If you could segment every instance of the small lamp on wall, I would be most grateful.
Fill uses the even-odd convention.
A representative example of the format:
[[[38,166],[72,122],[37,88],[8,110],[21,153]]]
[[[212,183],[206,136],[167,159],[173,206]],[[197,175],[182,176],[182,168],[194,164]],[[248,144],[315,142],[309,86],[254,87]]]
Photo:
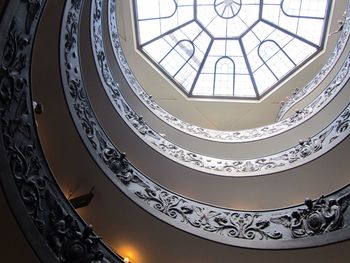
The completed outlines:
[[[35,113],[40,115],[43,111],[44,107],[43,106],[40,102],[33,101],[33,105],[34,111]]]
[[[75,209],[86,207],[89,205],[94,196],[93,192],[94,188],[94,187],[87,193],[71,199],[68,199],[69,201]]]

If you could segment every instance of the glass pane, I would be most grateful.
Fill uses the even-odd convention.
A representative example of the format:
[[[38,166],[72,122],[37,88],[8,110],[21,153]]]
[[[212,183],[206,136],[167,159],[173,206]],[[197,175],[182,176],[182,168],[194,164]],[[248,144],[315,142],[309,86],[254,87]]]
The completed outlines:
[[[330,0],[196,0],[134,0],[136,25],[138,32],[138,47],[156,64],[163,69],[167,76],[187,94],[195,96],[221,96],[244,98],[258,98],[256,93],[264,94],[278,84],[281,79],[297,70],[299,66],[322,49]]]

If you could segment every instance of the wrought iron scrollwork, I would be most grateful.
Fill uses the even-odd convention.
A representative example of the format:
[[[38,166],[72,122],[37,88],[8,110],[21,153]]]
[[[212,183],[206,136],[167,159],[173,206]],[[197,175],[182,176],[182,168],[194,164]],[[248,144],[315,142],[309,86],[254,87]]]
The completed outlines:
[[[9,203],[13,206],[13,210],[28,218],[28,222],[33,222],[32,226],[37,232],[30,230],[28,225],[22,224],[24,234],[28,233],[28,240],[34,244],[33,246],[42,260],[56,259],[57,262],[122,262],[120,258],[107,249],[93,231],[91,226],[85,224],[75,212],[66,199],[53,178],[42,152],[37,138],[30,94],[30,64],[34,39],[40,17],[43,12],[46,0],[19,0],[10,7],[15,8],[13,17],[8,21],[1,21],[9,24],[8,32],[1,32],[1,35],[7,37],[1,49],[2,53],[0,73],[0,119],[1,151],[5,153],[4,158],[1,159],[3,169],[7,169],[8,173],[1,172],[1,181],[4,186],[4,193],[13,198],[18,197],[23,201],[19,203],[9,198]],[[72,7],[79,8],[83,1],[78,0],[71,0]],[[71,38],[67,38],[67,45],[74,40],[74,29]],[[43,249],[39,244],[46,244]]]
[[[327,141],[325,138],[319,139],[316,134],[312,139],[313,142],[318,142],[322,145],[313,148],[304,146],[297,145],[279,153],[252,159],[233,160],[216,158],[198,153],[192,152],[166,139],[153,129],[130,107],[125,99],[121,94],[118,84],[113,78],[105,53],[102,32],[102,0],[95,0],[91,16],[91,36],[96,65],[103,85],[114,107],[119,114],[138,136],[156,150],[171,159],[191,168],[215,174],[224,175],[245,176],[270,173],[297,166],[303,164],[307,157],[309,161],[321,151],[329,147],[334,141]],[[350,76],[349,69],[350,56],[349,56],[339,73],[325,91],[312,103],[307,107],[297,112],[283,123],[288,123],[288,126],[296,124],[304,120],[316,112],[325,105],[344,87],[347,80]],[[110,10],[115,10],[114,2],[110,1]],[[328,134],[329,129],[327,127],[324,132]],[[110,13],[110,16],[116,15]]]
[[[341,35],[336,45],[334,50],[331,54],[328,60],[317,75],[306,85],[302,88],[296,88],[292,94],[292,95],[282,102],[275,121],[281,121],[286,113],[295,105],[317,88],[320,83],[324,80],[331,71],[334,66],[342,54],[348,40],[350,33],[350,24],[349,20],[350,12],[350,5],[348,5],[347,12],[347,17],[345,20],[341,34]]]
[[[302,237],[318,235],[334,231],[343,228],[344,224],[344,214],[348,207],[349,206],[350,194],[347,193],[335,199],[331,198],[328,199],[323,196],[314,202],[309,199],[304,200],[306,208],[294,210],[290,215],[286,215],[276,218],[271,218],[271,222],[278,224],[282,224],[284,227],[289,228],[293,238],[302,238]]]
[[[80,65],[78,45],[74,43],[70,49],[66,48],[67,35],[70,31],[70,16],[79,17],[81,10],[68,9],[69,13],[63,21],[63,29],[61,37],[62,77],[67,100],[74,122],[83,141],[95,161],[115,185],[141,207],[155,216],[181,229],[200,236],[226,244],[249,247],[274,249],[290,247],[313,246],[324,243],[318,240],[298,243],[289,233],[289,229],[278,223],[274,222],[274,218],[291,215],[295,209],[303,209],[303,207],[280,209],[272,211],[252,212],[245,212],[232,209],[216,207],[212,205],[198,202],[172,192],[153,181],[136,169],[112,143],[98,121],[88,100],[83,80],[80,74]],[[343,191],[349,192],[349,187],[333,194],[325,199],[338,198]],[[324,234],[340,233],[348,227],[344,223],[339,229]],[[297,144],[302,149],[310,146],[309,140]],[[350,223],[350,218],[345,209],[343,215],[345,221]],[[286,246],[282,241],[291,241],[295,241]],[[86,123],[93,123],[87,130],[85,127]],[[333,122],[331,128],[332,132],[336,130]],[[78,32],[73,39],[79,39]],[[337,240],[344,239],[340,234]],[[70,91],[73,84],[75,92]],[[320,147],[313,147],[313,149],[320,149]],[[311,143],[315,138],[310,138]],[[98,0],[96,4],[102,4]],[[338,118],[346,118],[345,115]]]
[[[117,8],[115,0],[109,1],[109,33],[114,53],[121,69],[132,90],[145,106],[164,122],[178,130],[203,139],[221,142],[244,142],[260,140],[272,137],[287,131],[299,125],[310,118],[323,108],[326,104],[330,102],[341,89],[348,78],[340,73],[337,76],[318,98],[309,105],[300,110],[296,111],[291,117],[282,120],[283,115],[298,101],[314,90],[327,77],[342,54],[348,42],[350,34],[350,20],[347,20],[339,40],[329,59],[320,71],[304,88],[298,89],[293,96],[284,103],[279,112],[277,118],[278,122],[273,124],[252,129],[233,131],[221,131],[204,128],[185,122],[178,118],[172,115],[161,107],[157,103],[143,88],[137,80],[132,70],[129,66],[121,45],[118,32],[118,23],[116,18]],[[343,66],[343,71],[348,71],[348,61]],[[331,95],[326,92],[329,87],[333,90]],[[350,1],[348,5],[348,10],[350,10]],[[347,60],[350,60],[348,55]],[[347,13],[349,17],[350,12]]]
[[[186,200],[170,193],[159,189],[157,191],[147,188],[143,191],[139,191],[135,193],[137,196],[155,209],[165,214],[171,218],[190,225],[203,231],[213,233],[231,238],[254,240],[255,239],[261,240],[266,239],[282,239],[282,233],[275,231],[271,233],[265,229],[270,226],[270,221],[258,218],[262,215],[254,213],[223,212],[215,209],[209,210],[206,208],[192,205]]]

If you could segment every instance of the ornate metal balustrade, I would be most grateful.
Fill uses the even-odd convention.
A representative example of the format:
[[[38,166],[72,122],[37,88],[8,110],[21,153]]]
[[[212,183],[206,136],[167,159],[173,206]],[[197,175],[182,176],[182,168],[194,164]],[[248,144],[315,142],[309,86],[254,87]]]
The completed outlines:
[[[345,19],[343,27],[341,31],[340,36],[335,48],[327,62],[320,71],[307,85],[300,89],[296,89],[290,97],[281,103],[281,106],[276,117],[276,121],[281,121],[285,115],[292,107],[305,98],[313,91],[317,88],[320,83],[326,78],[331,71],[334,66],[337,62],[343,51],[345,47],[349,37],[350,25],[350,4],[346,12],[348,16],[343,19]]]
[[[91,37],[95,62],[102,83],[107,94],[115,109],[118,113],[134,132],[150,146],[167,157],[187,167],[212,174],[228,176],[246,176],[267,174],[277,172],[295,167],[301,165],[318,157],[328,151],[348,135],[350,130],[346,129],[338,129],[340,125],[348,120],[347,109],[331,124],[323,130],[307,139],[298,143],[293,147],[280,152],[258,158],[232,160],[217,158],[190,151],[168,140],[162,136],[145,122],[141,116],[137,114],[127,102],[120,92],[118,84],[114,79],[106,57],[105,53],[102,29],[102,0],[96,0],[93,4],[91,15]],[[298,111],[296,115],[283,122],[286,123],[297,125],[309,118],[326,106],[342,89],[346,87],[350,76],[349,66],[350,62],[350,53],[336,76],[323,92],[315,100],[302,110]],[[109,3],[109,15],[116,13],[115,6],[115,2],[112,0]]]
[[[36,29],[47,0],[10,0],[0,26],[2,39],[0,45],[1,66],[0,71],[0,156],[1,166],[0,173],[1,185],[16,219],[34,250],[42,262],[107,262],[123,262],[121,258],[110,251],[93,231],[91,226],[86,224],[76,213],[63,194],[50,171],[39,142],[32,108],[30,70],[32,51]],[[81,6],[81,1],[69,0],[71,7],[78,10]],[[69,18],[78,25],[77,17],[71,16]],[[71,27],[73,31],[78,28]],[[72,38],[66,41],[74,41]]]
[[[118,30],[118,25],[116,17],[116,6],[115,1],[111,1],[109,12],[109,32],[115,56],[124,75],[129,84],[131,89],[145,106],[158,117],[169,125],[181,131],[203,139],[222,142],[245,142],[265,139],[285,132],[299,125],[310,118],[325,106],[325,104],[322,98],[317,98],[310,104],[301,110],[299,110],[290,117],[284,120],[281,120],[273,124],[252,129],[237,131],[222,131],[203,128],[183,121],[172,115],[157,104],[147,92],[145,91],[137,80],[128,64],[121,45]],[[304,97],[315,89],[328,75],[342,54],[345,47],[348,42],[350,33],[350,23],[349,19],[350,15],[350,2],[349,0],[347,18],[339,40],[327,63],[323,67],[319,73],[302,89],[297,93],[300,95],[295,95],[295,99]],[[292,105],[288,102],[287,101],[283,107],[285,113]],[[323,94],[319,95],[322,97],[328,88],[334,86],[335,79],[331,84],[325,88]],[[318,100],[322,102],[320,107],[318,104]]]
[[[117,148],[111,142],[98,121],[88,99],[81,73],[79,57],[79,33],[76,29],[81,13],[81,5],[74,7],[71,3],[67,3],[62,26],[61,43],[61,71],[67,102],[77,129],[88,150],[98,165],[114,184],[132,200],[151,214],[172,225],[188,232],[208,239],[227,244],[245,247],[273,249],[308,247],[322,245],[350,238],[350,213],[348,208],[350,199],[350,185],[328,196],[323,196],[313,201],[306,199],[305,204],[289,208],[261,212],[247,211],[241,211],[217,207],[195,201],[170,191],[150,179],[137,170]],[[347,130],[349,110],[347,108],[343,113],[345,120],[338,130]],[[95,10],[101,5],[101,1],[95,0],[92,5]],[[101,12],[95,12],[95,19],[102,15]],[[301,142],[300,145],[307,145],[309,142]],[[119,97],[121,93],[117,92],[113,95]]]

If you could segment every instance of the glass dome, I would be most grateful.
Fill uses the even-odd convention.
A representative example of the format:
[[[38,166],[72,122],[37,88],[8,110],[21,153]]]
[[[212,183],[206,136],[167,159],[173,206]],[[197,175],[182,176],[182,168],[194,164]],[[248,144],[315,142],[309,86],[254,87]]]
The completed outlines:
[[[189,97],[229,98],[240,99],[260,99],[274,89],[279,84],[323,49],[328,18],[331,4],[331,0],[153,0],[134,0],[135,23],[137,34],[137,48]]]

